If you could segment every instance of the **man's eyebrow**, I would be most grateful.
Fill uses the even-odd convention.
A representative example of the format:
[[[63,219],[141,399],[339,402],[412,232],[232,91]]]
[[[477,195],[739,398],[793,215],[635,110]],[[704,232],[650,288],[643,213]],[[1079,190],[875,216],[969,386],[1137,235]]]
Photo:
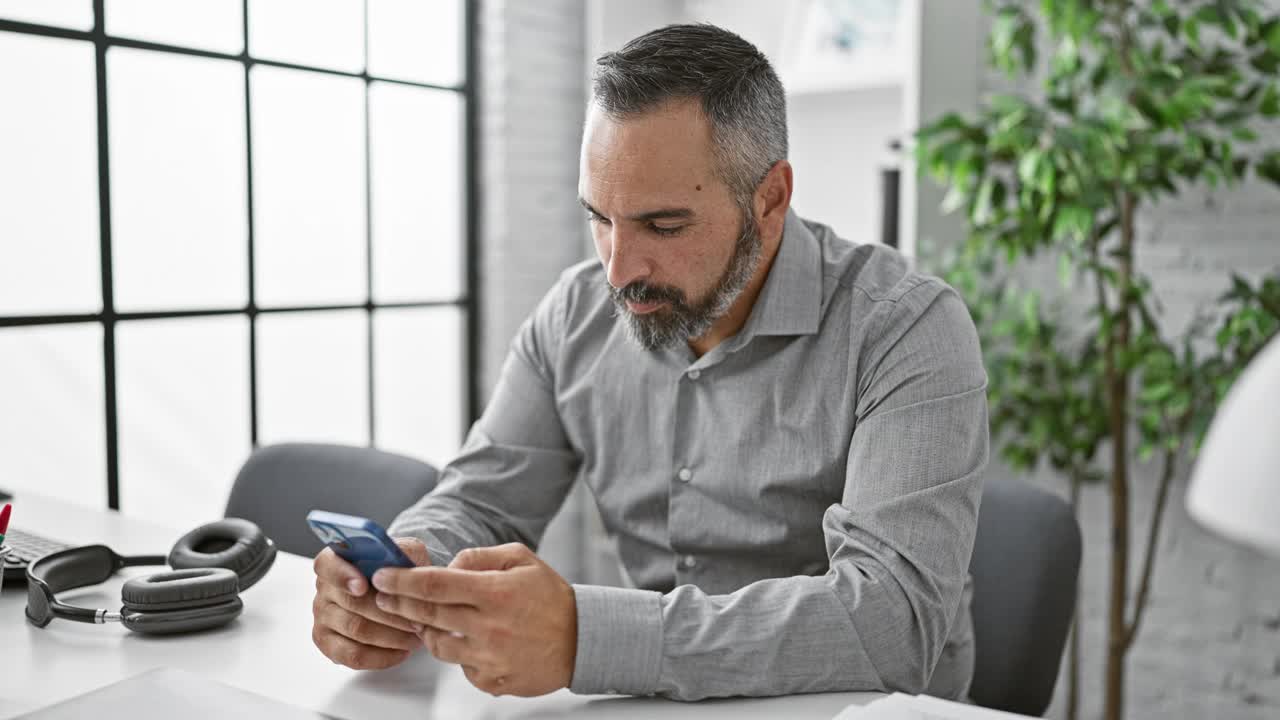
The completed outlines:
[[[660,219],[685,219],[694,217],[696,213],[693,209],[685,207],[673,207],[671,208],[662,208],[648,211],[630,216],[626,219],[637,222],[645,222]],[[584,198],[579,197],[580,204],[589,212],[601,217],[606,217],[589,204]]]

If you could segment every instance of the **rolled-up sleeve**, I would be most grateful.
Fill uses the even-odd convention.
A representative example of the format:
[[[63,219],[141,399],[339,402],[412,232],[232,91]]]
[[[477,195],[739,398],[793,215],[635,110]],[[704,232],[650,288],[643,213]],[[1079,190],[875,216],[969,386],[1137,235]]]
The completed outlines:
[[[664,595],[645,591],[578,588],[578,657],[572,689],[576,692],[654,693],[685,701],[720,696],[754,696],[852,690],[924,692],[953,627],[967,577],[988,450],[986,379],[974,326],[960,298],[943,284],[931,279],[888,304],[872,341],[860,349],[855,431],[851,440],[842,502],[828,506],[821,523],[830,567],[824,575],[763,579],[730,594],[712,595],[686,584]]]

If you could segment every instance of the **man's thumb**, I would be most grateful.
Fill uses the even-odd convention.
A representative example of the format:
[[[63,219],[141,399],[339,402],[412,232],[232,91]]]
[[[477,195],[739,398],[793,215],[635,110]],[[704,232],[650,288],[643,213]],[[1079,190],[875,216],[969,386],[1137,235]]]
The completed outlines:
[[[394,539],[396,543],[405,554],[418,566],[428,566],[432,564],[429,554],[423,542],[416,538],[402,537]]]

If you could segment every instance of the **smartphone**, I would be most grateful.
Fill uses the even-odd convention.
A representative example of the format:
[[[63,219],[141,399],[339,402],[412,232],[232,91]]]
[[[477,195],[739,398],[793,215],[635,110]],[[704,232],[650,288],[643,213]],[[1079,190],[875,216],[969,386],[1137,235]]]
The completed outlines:
[[[313,510],[308,513],[306,520],[313,532],[338,555],[357,567],[368,580],[379,569],[387,566],[412,568],[416,566],[377,523],[370,519],[320,510]]]

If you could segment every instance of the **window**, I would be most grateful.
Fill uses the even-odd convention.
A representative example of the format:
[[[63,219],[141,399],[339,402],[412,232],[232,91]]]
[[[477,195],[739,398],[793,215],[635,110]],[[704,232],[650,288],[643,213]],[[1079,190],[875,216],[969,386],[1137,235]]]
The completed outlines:
[[[0,8],[0,229],[0,489],[32,491],[182,525],[219,516],[236,471],[253,446],[284,441],[335,442],[379,447],[442,464],[453,456],[477,408],[471,369],[477,334],[474,289],[474,9],[463,0],[97,0],[9,0]]]

